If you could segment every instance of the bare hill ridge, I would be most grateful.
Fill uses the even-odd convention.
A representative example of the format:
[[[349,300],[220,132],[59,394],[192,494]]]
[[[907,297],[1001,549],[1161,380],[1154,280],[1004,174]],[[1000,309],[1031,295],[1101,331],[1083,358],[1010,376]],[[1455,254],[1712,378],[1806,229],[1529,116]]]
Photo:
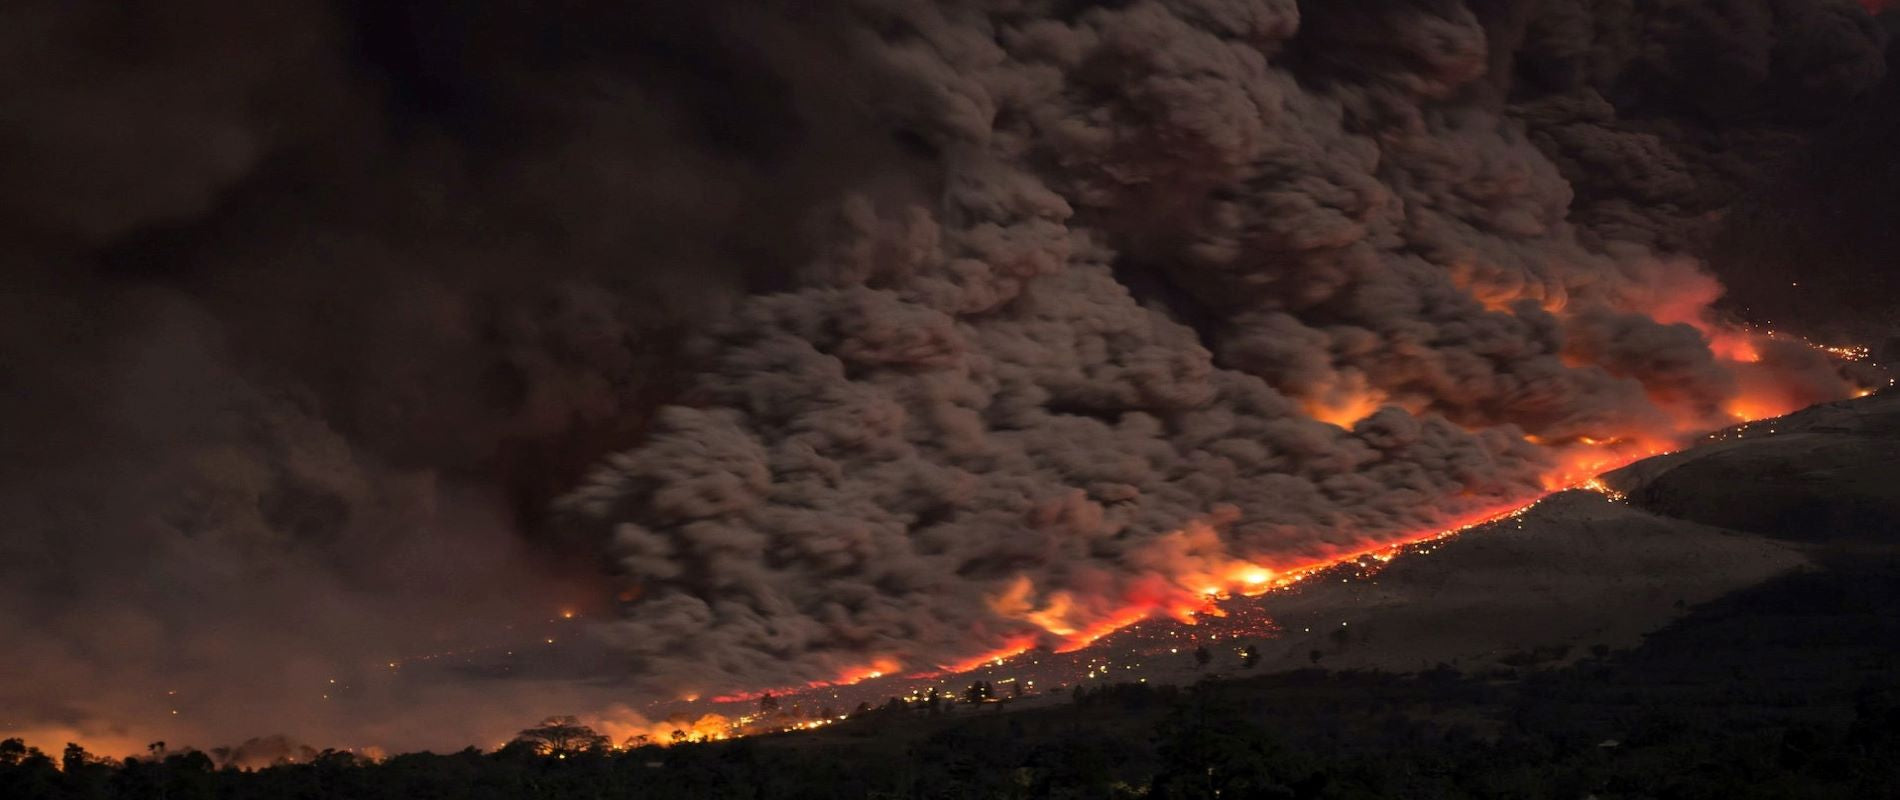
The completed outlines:
[[[1657,514],[1795,541],[1890,541],[1900,530],[1900,393],[1819,405],[1785,417],[1719,432],[1704,446],[1640,463],[1607,476],[1607,482],[1628,493],[1632,504]]]

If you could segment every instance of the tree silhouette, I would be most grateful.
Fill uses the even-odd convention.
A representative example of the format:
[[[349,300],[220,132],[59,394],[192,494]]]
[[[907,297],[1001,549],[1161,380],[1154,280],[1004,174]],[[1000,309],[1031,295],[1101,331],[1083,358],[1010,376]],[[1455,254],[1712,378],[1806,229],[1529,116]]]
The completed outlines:
[[[63,750],[61,762],[63,771],[72,774],[77,772],[84,767],[91,757],[78,743],[68,743]]]
[[[762,715],[768,716],[780,710],[779,699],[769,692],[766,692],[759,697],[759,709]]]
[[[16,765],[24,761],[27,756],[28,750],[23,740],[19,738],[8,738],[0,742],[0,765],[7,766]]]
[[[530,745],[540,754],[562,757],[608,746],[609,740],[588,727],[580,724],[579,720],[571,715],[547,718],[540,725],[520,731],[515,740]]]
[[[1251,669],[1258,663],[1261,657],[1259,652],[1256,646],[1249,644],[1242,650],[1242,664],[1244,668]]]
[[[1203,668],[1210,663],[1212,656],[1205,646],[1198,646],[1193,654],[1197,669]]]
[[[1309,795],[1295,790],[1293,780],[1304,771],[1273,737],[1235,711],[1232,705],[1213,693],[1202,693],[1177,706],[1157,728],[1158,767],[1149,796],[1158,800],[1218,797],[1289,798]]]
[[[971,684],[964,692],[964,698],[967,703],[976,704],[984,702],[993,696],[992,687],[987,682],[979,680]]]

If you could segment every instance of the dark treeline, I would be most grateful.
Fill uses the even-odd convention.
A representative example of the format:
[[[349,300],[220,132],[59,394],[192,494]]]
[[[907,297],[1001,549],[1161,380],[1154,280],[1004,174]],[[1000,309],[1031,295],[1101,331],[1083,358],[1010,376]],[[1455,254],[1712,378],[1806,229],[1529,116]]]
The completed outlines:
[[[1533,654],[1476,676],[1443,667],[1408,676],[1311,670],[1180,688],[1127,683],[1083,688],[1072,706],[954,715],[894,703],[822,731],[704,744],[608,750],[599,739],[524,739],[496,751],[403,755],[375,762],[340,752],[254,771],[222,769],[197,751],[108,762],[74,749],[44,755],[12,739],[0,748],[0,798],[164,798],[171,800],[274,798],[1164,798],[1373,798],[1377,797],[1610,798],[1889,797],[1900,785],[1900,620],[1888,612],[1900,599],[1900,568],[1889,555],[1863,556],[1794,575],[1708,605],[1629,652],[1598,648],[1566,667],[1531,670],[1531,663],[1561,654]]]

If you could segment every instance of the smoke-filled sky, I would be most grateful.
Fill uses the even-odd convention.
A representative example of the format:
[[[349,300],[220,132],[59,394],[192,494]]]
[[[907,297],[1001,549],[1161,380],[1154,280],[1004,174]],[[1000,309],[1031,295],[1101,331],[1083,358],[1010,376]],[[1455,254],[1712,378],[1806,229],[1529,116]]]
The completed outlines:
[[[1744,321],[1878,343],[1900,328],[1880,306],[1820,319],[1830,297],[1860,297],[1893,253],[1885,184],[1847,216],[1816,176],[1892,161],[1886,29],[1856,0],[1244,0],[908,2],[172,2],[161,8],[31,0],[0,8],[0,525],[0,732],[205,746],[276,732],[321,743],[455,747],[581,703],[816,681],[879,662],[926,670],[1021,641],[1061,642],[1134,612],[1164,611],[1248,570],[1295,565],[1523,501],[1598,464],[1672,446],[1685,433],[1854,391],[1854,374],[1793,338],[1747,335]],[[592,643],[574,664],[398,676],[412,659],[447,651],[511,652],[563,607],[585,611],[570,631]]]

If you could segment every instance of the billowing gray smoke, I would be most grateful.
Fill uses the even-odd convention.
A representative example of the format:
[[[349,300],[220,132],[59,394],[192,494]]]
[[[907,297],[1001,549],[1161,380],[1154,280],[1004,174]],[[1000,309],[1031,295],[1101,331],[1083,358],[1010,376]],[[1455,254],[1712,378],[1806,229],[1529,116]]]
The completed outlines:
[[[1742,369],[1711,354],[1701,314],[1717,290],[1695,264],[1727,206],[1882,81],[1884,35],[1852,0],[1151,2],[771,3],[692,11],[677,3],[173,2],[162,15],[110,4],[31,1],[0,10],[0,450],[0,629],[15,679],[0,684],[0,729],[210,743],[272,732],[438,746],[486,729],[468,696],[512,724],[570,689],[518,683],[414,686],[359,673],[398,657],[510,643],[560,603],[618,594],[612,669],[645,689],[714,689],[815,679],[886,657],[917,669],[976,654],[1013,635],[1093,622],[1243,560],[1282,563],[1353,547],[1533,494],[1583,439],[1659,440],[1723,418],[1738,392],[1764,379],[1803,400],[1842,390],[1832,368],[1796,346]]]
[[[836,236],[804,275],[805,289],[750,298],[713,335],[686,403],[662,411],[649,443],[621,454],[564,503],[606,541],[629,588],[624,621],[610,633],[651,674],[690,687],[823,679],[886,656],[922,669],[979,654],[1026,632],[1088,631],[1133,606],[1166,608],[1237,562],[1284,564],[1355,549],[1538,493],[1565,452],[1532,444],[1643,438],[1719,423],[1743,386],[1694,324],[1715,291],[1692,263],[1665,248],[1687,234],[1667,214],[1634,213],[1706,188],[1685,154],[1654,132],[1620,127],[1599,80],[1653,70],[1661,92],[1669,62],[1633,44],[1618,58],[1595,40],[1686,38],[1681,49],[1722,46],[1721,34],[1679,30],[1707,15],[1690,7],[1593,15],[1555,3],[1499,10],[1456,2],[1229,2],[1188,0],[1075,7],[1058,4],[861,3],[825,22],[865,75],[871,103],[936,161],[930,183],[910,196],[850,193],[839,206]],[[1784,61],[1818,102],[1845,103],[1881,78],[1880,37],[1856,7],[1785,3],[1746,7],[1750,51],[1720,53],[1759,86],[1723,84],[1741,106],[1790,77],[1748,73]],[[1565,90],[1513,104],[1514,49],[1534,40],[1536,68]],[[1559,163],[1621,193],[1572,222],[1573,190]],[[1787,368],[1827,372],[1818,358]]]

